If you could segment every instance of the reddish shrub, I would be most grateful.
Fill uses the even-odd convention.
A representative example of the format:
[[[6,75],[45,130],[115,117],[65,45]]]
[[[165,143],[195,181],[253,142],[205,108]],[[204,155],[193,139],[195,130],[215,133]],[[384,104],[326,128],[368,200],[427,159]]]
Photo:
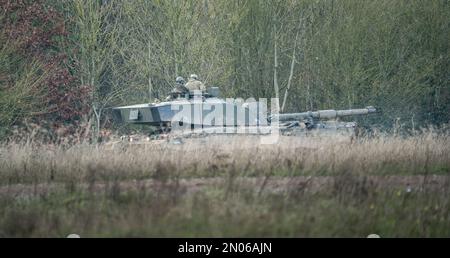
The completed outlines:
[[[80,85],[79,81],[71,72],[67,55],[60,47],[65,42],[67,42],[68,33],[67,33],[63,16],[51,6],[42,0],[35,1],[27,0],[0,0],[0,6],[3,11],[3,28],[0,32],[11,42],[16,42],[17,46],[17,55],[21,55],[24,60],[39,60],[43,65],[43,73],[47,75],[38,87],[45,87],[47,92],[45,99],[48,109],[46,112],[34,114],[38,121],[43,120],[52,121],[56,123],[73,123],[88,112],[87,102],[90,90],[88,86]]]

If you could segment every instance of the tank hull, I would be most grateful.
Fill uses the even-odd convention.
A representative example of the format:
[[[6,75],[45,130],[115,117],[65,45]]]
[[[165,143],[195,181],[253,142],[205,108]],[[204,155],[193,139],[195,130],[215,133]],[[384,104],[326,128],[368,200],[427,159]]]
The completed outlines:
[[[171,124],[175,122],[193,125],[210,126],[236,126],[241,125],[248,126],[267,125],[267,115],[266,110],[257,105],[256,108],[250,109],[240,103],[232,102],[228,102],[218,98],[209,98],[201,100],[191,100],[185,99],[159,103],[155,104],[142,104],[118,107],[112,108],[113,117],[116,122],[139,124],[144,124],[157,126]]]

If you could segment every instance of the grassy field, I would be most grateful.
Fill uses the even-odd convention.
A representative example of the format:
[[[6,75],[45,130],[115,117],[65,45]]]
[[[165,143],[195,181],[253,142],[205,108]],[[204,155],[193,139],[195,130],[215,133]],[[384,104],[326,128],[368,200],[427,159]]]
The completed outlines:
[[[74,232],[84,237],[127,237],[134,236],[157,237],[315,237],[320,236],[343,237],[365,237],[372,233],[387,237],[450,237],[450,134],[427,132],[408,137],[388,136],[359,139],[353,142],[337,138],[304,138],[282,137],[276,145],[261,145],[257,137],[217,137],[183,139],[182,143],[167,141],[155,141],[145,144],[116,144],[66,146],[42,145],[31,142],[20,144],[4,144],[0,148],[0,237],[64,237]]]

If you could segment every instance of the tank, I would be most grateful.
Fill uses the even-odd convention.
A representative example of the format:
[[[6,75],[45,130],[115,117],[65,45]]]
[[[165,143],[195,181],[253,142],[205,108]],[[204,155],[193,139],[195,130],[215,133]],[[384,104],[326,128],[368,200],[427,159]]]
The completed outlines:
[[[238,101],[219,98],[220,93],[217,87],[212,87],[205,92],[191,93],[180,96],[169,96],[170,100],[158,103],[150,103],[115,107],[111,108],[114,120],[121,123],[144,124],[160,127],[163,131],[181,127],[202,127],[227,126],[250,125],[252,116],[244,103]],[[217,117],[220,113],[220,119],[208,119],[213,113]],[[175,117],[182,112],[183,116],[178,119]]]
[[[305,135],[319,133],[337,134],[353,136],[357,136],[359,131],[357,124],[355,121],[349,122],[340,121],[341,118],[373,114],[379,112],[374,106],[369,106],[365,108],[342,110],[326,110],[310,111],[298,113],[290,113],[273,115],[269,117],[269,121],[277,121],[280,125],[280,129],[284,134],[291,135]]]
[[[269,115],[265,103],[257,102],[243,102],[243,100],[226,99],[220,98],[219,88],[213,87],[206,91],[168,97],[168,101],[157,103],[151,103],[116,107],[112,108],[113,116],[117,122],[139,124],[145,124],[158,127],[161,132],[171,132],[200,130],[205,131],[219,127],[223,128],[252,127],[262,128],[275,126],[283,135],[307,135],[317,132],[336,133],[340,132],[352,135],[357,134],[357,122],[341,122],[340,118],[352,116],[359,116],[377,113],[377,109],[371,106],[359,109],[337,110],[321,110],[296,113],[286,113]]]

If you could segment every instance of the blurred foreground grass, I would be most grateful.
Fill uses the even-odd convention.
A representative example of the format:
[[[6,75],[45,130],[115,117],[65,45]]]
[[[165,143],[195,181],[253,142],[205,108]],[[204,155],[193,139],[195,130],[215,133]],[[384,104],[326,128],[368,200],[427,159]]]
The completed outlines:
[[[260,145],[256,137],[212,137],[208,139],[185,139],[183,143],[158,142],[142,145],[108,145],[46,146],[31,144],[8,144],[0,147],[0,236],[45,237],[64,237],[72,232],[85,237],[109,236],[190,237],[293,237],[330,236],[366,237],[371,232],[386,237],[450,237],[450,202],[449,198],[450,138],[448,134],[435,134],[430,132],[410,137],[382,137],[359,140],[351,143],[330,138],[319,139],[283,138],[275,145]]]

